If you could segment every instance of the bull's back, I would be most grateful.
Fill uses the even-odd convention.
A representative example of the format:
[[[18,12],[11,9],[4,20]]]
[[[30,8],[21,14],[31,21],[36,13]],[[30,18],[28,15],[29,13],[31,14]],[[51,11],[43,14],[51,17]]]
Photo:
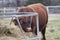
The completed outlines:
[[[39,25],[42,30],[43,26],[47,24],[48,20],[48,14],[46,9],[44,5],[40,4],[35,4],[27,6],[29,7],[34,11],[32,12],[37,12],[39,17]],[[35,20],[34,17],[33,20]]]

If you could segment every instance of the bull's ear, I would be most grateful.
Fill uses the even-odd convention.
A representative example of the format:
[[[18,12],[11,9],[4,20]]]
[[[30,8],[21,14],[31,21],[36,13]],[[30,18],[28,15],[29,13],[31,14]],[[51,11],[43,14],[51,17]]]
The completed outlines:
[[[18,20],[14,19],[13,20],[14,25],[18,25],[17,21]]]

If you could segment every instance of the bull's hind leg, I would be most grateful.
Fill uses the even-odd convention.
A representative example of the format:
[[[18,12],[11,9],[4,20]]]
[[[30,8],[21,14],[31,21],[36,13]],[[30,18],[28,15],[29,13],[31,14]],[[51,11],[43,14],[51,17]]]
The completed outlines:
[[[43,38],[42,36],[42,40],[46,40],[45,35],[46,30],[46,26],[46,25],[42,27],[44,27],[41,31]]]

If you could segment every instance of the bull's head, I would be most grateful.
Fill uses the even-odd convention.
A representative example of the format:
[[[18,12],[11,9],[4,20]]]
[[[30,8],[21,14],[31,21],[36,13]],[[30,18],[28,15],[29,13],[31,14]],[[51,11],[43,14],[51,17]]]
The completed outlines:
[[[31,27],[31,18],[29,17],[20,17],[18,18],[23,30],[26,32],[26,31],[29,32],[32,30]],[[29,9],[24,7],[23,6],[20,10],[18,7],[19,12],[29,12]],[[13,20],[13,21],[15,25],[18,25],[18,23],[16,19]]]

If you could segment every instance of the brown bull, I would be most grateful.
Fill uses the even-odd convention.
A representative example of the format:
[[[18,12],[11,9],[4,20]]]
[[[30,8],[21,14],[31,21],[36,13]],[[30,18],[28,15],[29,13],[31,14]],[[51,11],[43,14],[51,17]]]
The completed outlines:
[[[18,9],[20,13],[21,12],[37,12],[39,17],[39,29],[41,32],[43,37],[42,40],[46,40],[45,35],[46,27],[48,20],[48,14],[46,9],[45,6],[39,3],[35,4],[34,4],[23,7],[18,7],[21,9]],[[23,30],[26,32],[30,31],[36,34],[37,34],[36,29],[36,18],[34,17],[32,18],[32,22],[31,26],[29,25],[30,21],[30,18],[29,20],[30,17],[25,17],[27,18],[23,17],[20,17],[19,20],[21,23]],[[18,24],[17,22],[15,18],[13,21],[15,25],[19,25]],[[26,21],[26,19],[27,19],[27,20]]]

